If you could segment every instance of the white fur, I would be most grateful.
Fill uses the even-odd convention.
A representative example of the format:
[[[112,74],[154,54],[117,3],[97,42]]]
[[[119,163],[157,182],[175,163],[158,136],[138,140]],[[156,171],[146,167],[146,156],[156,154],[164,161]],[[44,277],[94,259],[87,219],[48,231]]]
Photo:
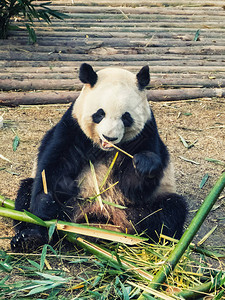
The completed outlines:
[[[150,110],[145,91],[140,91],[138,87],[136,75],[123,69],[115,68],[107,68],[98,72],[98,79],[96,84],[92,88],[87,84],[85,85],[75,103],[73,109],[73,116],[77,119],[80,126],[86,135],[92,139],[95,143],[99,144],[100,140],[104,140],[103,135],[110,137],[117,138],[113,143],[117,144],[118,143],[133,139],[143,128],[147,120],[150,120]],[[134,124],[130,128],[125,128],[121,118],[125,112],[129,112],[134,120]],[[100,109],[103,109],[106,115],[102,121],[98,124],[94,124],[92,120],[92,115]]]
[[[153,197],[157,197],[159,195],[174,193],[176,193],[176,188],[174,172],[174,167],[172,162],[170,161],[168,165],[165,169],[163,173],[163,176],[160,182],[160,184],[156,190],[153,195]]]

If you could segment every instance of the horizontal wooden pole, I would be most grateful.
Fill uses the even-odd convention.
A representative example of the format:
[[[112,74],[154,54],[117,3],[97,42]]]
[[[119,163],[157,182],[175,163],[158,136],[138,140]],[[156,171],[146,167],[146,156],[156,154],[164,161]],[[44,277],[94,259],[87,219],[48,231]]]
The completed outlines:
[[[54,73],[47,74],[43,73],[31,73],[26,76],[26,74],[16,74],[16,73],[12,75],[8,74],[0,74],[0,89],[3,91],[13,91],[17,90],[28,91],[33,91],[37,90],[41,91],[48,90],[81,90],[82,85],[79,79],[77,79],[78,75],[74,72],[72,72],[68,75],[65,73],[60,74]],[[221,88],[225,87],[225,79],[200,79],[196,77],[194,78],[161,78],[160,74],[157,78],[151,80],[151,87],[157,88],[162,87],[168,88],[172,87],[177,88],[182,88],[186,87],[193,88],[199,87],[206,88]],[[12,79],[8,79],[9,76]]]
[[[9,106],[25,105],[44,104],[53,104],[68,103],[74,101],[79,96],[79,92],[75,91],[47,91],[43,92],[17,92],[1,93],[0,98],[0,105]],[[211,98],[215,97],[220,98],[225,97],[225,89],[199,88],[194,89],[190,88],[184,88],[182,89],[153,90],[147,90],[147,96],[149,101],[157,102],[175,101],[194,99],[201,98]]]

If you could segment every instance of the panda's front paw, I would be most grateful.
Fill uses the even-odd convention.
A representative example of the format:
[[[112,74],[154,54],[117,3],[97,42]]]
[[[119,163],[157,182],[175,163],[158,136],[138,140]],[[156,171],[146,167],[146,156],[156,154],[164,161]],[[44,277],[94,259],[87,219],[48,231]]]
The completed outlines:
[[[145,152],[138,153],[134,155],[133,159],[133,163],[137,173],[138,173],[139,176],[144,177],[153,178],[160,175],[162,172],[163,167],[159,156],[158,155],[154,153],[149,151],[145,151]]]
[[[11,247],[12,251],[17,252],[31,252],[35,250],[42,245],[43,245],[48,242],[47,231],[46,232],[39,230],[39,228],[36,229],[28,228],[19,232],[12,238],[11,243]]]
[[[58,204],[55,200],[50,192],[47,193],[49,194],[46,194],[42,192],[38,196],[37,194],[36,200],[32,205],[30,211],[34,214],[40,218],[44,220],[48,220],[52,219],[57,218],[58,214]]]

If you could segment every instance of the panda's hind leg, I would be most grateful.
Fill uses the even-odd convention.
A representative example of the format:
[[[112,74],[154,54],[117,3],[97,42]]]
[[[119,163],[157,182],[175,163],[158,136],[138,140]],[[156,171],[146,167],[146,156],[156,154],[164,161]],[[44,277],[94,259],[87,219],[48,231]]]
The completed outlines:
[[[32,250],[45,243],[43,236],[45,236],[42,231],[46,229],[38,226],[30,224],[24,222],[14,221],[14,227],[16,234],[11,241],[11,247],[13,251],[20,252],[31,252]],[[29,211],[31,198],[32,187],[34,179],[32,178],[28,178],[23,180],[18,191],[17,197],[15,203],[15,209],[19,211],[25,211],[23,210]]]
[[[148,210],[148,214],[138,226],[138,232],[144,231],[149,237],[155,241],[159,240],[160,233],[178,239],[182,236],[183,232],[184,223],[186,219],[187,213],[187,205],[185,200],[182,196],[175,193],[171,193],[169,194],[159,195],[156,199],[154,203],[149,210],[145,209],[145,215]]]
[[[32,178],[28,178],[21,181],[20,187],[17,194],[17,197],[15,201],[15,210],[22,211],[27,210],[25,211],[29,211],[30,204],[31,198],[32,187],[34,179]],[[27,223],[23,222],[20,222],[15,220],[14,223],[14,228],[16,232],[18,232],[25,228],[27,228]]]

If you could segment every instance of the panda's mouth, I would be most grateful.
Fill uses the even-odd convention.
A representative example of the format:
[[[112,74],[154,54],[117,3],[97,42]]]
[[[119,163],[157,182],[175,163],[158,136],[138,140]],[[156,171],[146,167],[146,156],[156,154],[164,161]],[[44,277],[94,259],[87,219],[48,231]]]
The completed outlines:
[[[113,146],[113,144],[107,141],[103,140],[99,141],[101,142],[101,148],[104,150],[109,151],[114,149]]]

